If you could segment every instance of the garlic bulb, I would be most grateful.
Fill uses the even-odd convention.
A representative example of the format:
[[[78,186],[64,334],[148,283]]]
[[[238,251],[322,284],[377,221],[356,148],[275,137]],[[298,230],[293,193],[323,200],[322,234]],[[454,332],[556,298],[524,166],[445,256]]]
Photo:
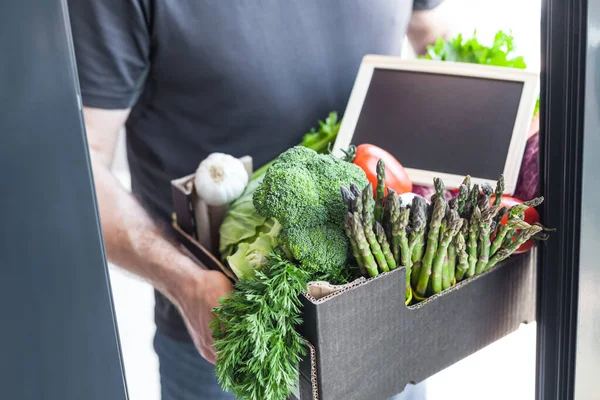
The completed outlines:
[[[195,175],[195,189],[198,196],[210,206],[219,206],[228,204],[239,197],[244,190],[249,180],[248,173],[242,161],[230,155],[221,153],[213,153],[200,163]]]

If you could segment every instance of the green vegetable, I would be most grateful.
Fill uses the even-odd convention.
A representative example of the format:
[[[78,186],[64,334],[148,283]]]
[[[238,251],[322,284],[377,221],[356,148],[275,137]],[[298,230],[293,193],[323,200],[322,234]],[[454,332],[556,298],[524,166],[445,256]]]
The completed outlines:
[[[423,258],[420,275],[416,289],[417,294],[423,297],[426,295],[432,270],[433,261],[438,245],[438,238],[440,226],[445,214],[445,211],[447,203],[443,197],[436,197],[433,207],[433,211],[430,223],[428,236],[425,254]]]
[[[268,255],[278,244],[278,236],[282,226],[274,218],[266,218],[260,215],[253,206],[252,199],[254,192],[262,181],[262,177],[249,183],[241,196],[231,204],[226,213],[219,230],[220,238],[220,251],[222,260],[226,262],[238,278],[253,276],[253,270],[262,268]]]
[[[341,123],[336,112],[331,112],[325,120],[326,121],[318,121],[319,125],[319,129],[312,128],[308,133],[304,135],[303,139],[299,146],[305,147],[313,150],[319,153],[324,153],[328,151],[330,144],[334,142],[337,136]],[[262,166],[253,173],[252,178],[254,179],[264,174],[268,168],[274,161],[274,160]]]
[[[346,187],[353,183],[364,185],[368,183],[364,172],[358,167],[329,155],[319,154],[307,148],[296,146],[280,155],[267,170],[261,183],[254,193],[253,203],[257,211],[266,218],[274,218],[281,223],[283,229],[280,238],[280,243],[302,267],[316,273],[325,273],[335,278],[347,264],[350,244],[345,234],[344,220],[348,207],[340,195],[340,186]]]
[[[489,260],[490,248],[490,225],[492,224],[494,216],[499,207],[495,206],[491,208],[488,206],[482,214],[480,220],[479,245],[479,255],[475,270],[475,274],[481,274],[484,270]]]
[[[447,286],[443,286],[444,290],[450,287],[455,278],[456,272],[456,260],[457,258],[455,241],[456,237],[450,244],[447,251],[447,255],[448,273],[449,276],[447,281],[442,283],[447,283]]]
[[[502,196],[504,192],[505,188],[505,184],[504,175],[500,175],[498,179],[496,187],[495,192],[494,206],[500,206],[501,204]]]
[[[476,268],[476,264],[478,259],[477,242],[479,231],[481,212],[478,206],[475,207],[472,213],[471,218],[469,225],[469,235],[467,245],[468,256],[469,262],[469,268],[466,274],[467,279],[475,275]]]
[[[298,296],[304,290],[310,278],[309,273],[276,255],[271,254],[263,271],[255,271],[253,279],[242,278],[235,284],[235,288],[228,297],[221,299],[219,304],[213,311],[216,317],[211,324],[217,353],[216,374],[223,388],[233,393],[237,398],[250,400],[285,399],[294,387],[298,379],[297,364],[306,353],[304,340],[295,329],[301,322],[301,304]]]
[[[448,287],[450,286],[448,270],[445,275],[442,270],[447,257],[447,250],[454,237],[462,227],[463,220],[456,216],[456,218],[452,218],[448,224],[447,228],[441,236],[440,234],[439,242],[440,242],[434,259],[432,275],[431,276],[433,293],[437,293],[441,292],[444,286]],[[445,284],[444,281],[448,281]]]
[[[484,270],[485,271],[489,270],[499,262],[507,258],[523,244],[529,240],[535,235],[543,230],[542,226],[536,225],[532,225],[516,234],[514,240],[508,245],[504,247],[495,254],[488,262]]]
[[[364,228],[360,217],[358,213],[350,214],[349,212],[345,220],[346,224],[349,226],[353,236],[356,240],[358,247],[368,273],[372,277],[376,276],[379,274],[377,266],[369,245],[364,233]]]
[[[268,218],[275,218],[285,227],[310,227],[325,223],[329,221],[339,224],[341,229],[343,219],[347,209],[339,194],[340,186],[349,186],[351,182],[364,185],[368,182],[364,173],[359,167],[336,158],[332,155],[324,155],[303,147],[297,146],[279,156],[267,171],[261,184],[255,191],[253,200],[256,210],[262,215]]]
[[[468,227],[465,222],[461,231],[457,234],[456,239],[456,249],[458,260],[456,271],[456,280],[461,281],[464,277],[469,267],[468,256],[466,250],[466,244],[464,236],[467,231],[468,233]]]
[[[490,65],[504,67],[524,69],[527,67],[523,57],[514,55],[515,47],[512,32],[506,33],[502,31],[498,31],[491,46],[487,46],[481,43],[477,37],[477,33],[475,30],[471,38],[466,38],[461,34],[445,42],[442,38],[438,38],[435,44],[428,46],[427,53],[423,58],[433,60],[458,62]]]
[[[269,232],[265,233],[260,233],[256,239],[252,243],[243,242],[238,245],[236,252],[226,258],[228,264],[238,278],[252,278],[254,274],[253,270],[259,270],[266,264],[266,256],[278,245],[278,236],[282,226],[275,220]]]
[[[340,275],[348,260],[349,242],[344,230],[343,223],[340,228],[339,224],[328,223],[324,225],[318,225],[310,228],[298,227],[284,228],[280,235],[280,242],[285,245],[284,249],[291,254],[292,258],[299,261],[302,268],[312,273],[319,274],[327,274],[332,283],[338,283]]]
[[[512,219],[507,221],[505,225],[500,226],[496,235],[491,245],[490,251],[490,255],[494,255],[498,251],[502,245],[509,232],[514,232],[515,229],[522,229],[527,228],[528,224],[521,220],[517,219]]]
[[[469,194],[469,189],[467,185],[463,183],[459,188],[457,199],[457,210],[459,214],[462,214]]]
[[[409,239],[409,250],[411,257],[411,262],[412,266],[411,271],[411,285],[416,288],[421,270],[422,263],[421,262],[423,255],[425,244],[425,233],[427,221],[427,215],[428,205],[424,198],[417,196],[413,198],[411,208],[412,213],[411,220],[412,228]]]
[[[385,165],[382,159],[380,159],[377,164],[376,170],[377,178],[376,197],[375,201],[374,216],[376,222],[382,222],[383,218],[383,203],[385,192]]]
[[[381,272],[389,272],[390,269],[387,263],[386,258],[376,237],[375,233],[373,229],[374,224],[374,220],[373,215],[371,210],[363,210],[363,216],[362,223],[364,231],[365,236],[371,248],[371,251],[376,260],[378,265]]]
[[[223,260],[235,252],[238,245],[243,242],[251,243],[257,238],[259,234],[270,231],[275,221],[271,219],[268,223],[266,218],[257,212],[253,205],[252,197],[256,189],[262,181],[262,177],[258,179],[250,181],[241,196],[230,205],[225,215],[219,231],[220,239],[219,251]]]
[[[378,222],[375,222],[375,234],[378,242],[384,255],[387,265],[391,271],[392,270],[398,267],[396,263],[393,255],[391,251],[390,246],[387,240],[385,232],[382,225]]]

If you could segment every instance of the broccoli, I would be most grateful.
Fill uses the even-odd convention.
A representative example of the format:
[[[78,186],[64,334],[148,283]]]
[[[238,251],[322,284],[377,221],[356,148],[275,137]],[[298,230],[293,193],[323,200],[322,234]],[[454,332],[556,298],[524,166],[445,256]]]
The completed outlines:
[[[327,223],[327,224],[309,228],[287,228],[282,231],[279,236],[280,242],[285,244],[285,248],[295,260],[299,260],[303,269],[316,274],[325,274],[333,278],[338,277],[345,266],[349,255],[349,242],[344,230],[335,224]]]
[[[297,146],[281,154],[267,170],[262,182],[253,195],[253,203],[258,213],[267,218],[276,218],[284,228],[279,242],[302,266],[315,272],[332,273],[341,269],[348,259],[349,245],[344,232],[344,218],[348,210],[339,193],[341,185],[347,187],[352,183],[362,187],[367,185],[368,181],[364,173],[359,167],[328,154],[324,155],[303,147]]]
[[[330,155],[319,154],[312,150],[300,146],[296,146],[280,155],[266,171],[263,181],[254,194],[253,203],[257,211],[262,215],[268,218],[275,218],[285,227],[308,227],[330,222],[342,225],[346,211],[346,207],[339,194],[340,186],[347,186],[352,182],[359,186],[368,184],[365,174],[359,167]]]

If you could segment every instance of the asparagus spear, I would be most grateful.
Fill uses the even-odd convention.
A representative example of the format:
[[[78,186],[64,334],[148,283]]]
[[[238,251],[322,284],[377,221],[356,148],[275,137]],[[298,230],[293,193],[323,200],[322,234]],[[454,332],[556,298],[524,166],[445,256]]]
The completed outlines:
[[[452,218],[448,224],[448,228],[439,239],[440,242],[437,250],[433,264],[433,269],[431,277],[433,294],[441,292],[444,286],[448,287],[450,286],[450,282],[443,283],[450,278],[447,273],[444,277],[443,270],[443,265],[447,255],[447,250],[454,237],[462,226],[463,220],[459,218]]]
[[[350,212],[352,212],[353,205],[352,207],[352,205],[355,199],[355,197],[351,192],[351,191],[343,186],[341,186],[340,189],[343,202],[347,205]]]
[[[400,215],[400,202],[398,196],[394,196],[390,197],[389,194],[386,198],[385,207],[385,212],[389,215],[389,219],[391,232],[391,244],[392,252],[397,263],[400,263],[400,237],[397,231],[397,227],[399,223]]]
[[[516,234],[513,242],[512,242],[506,247],[501,248],[488,262],[485,268],[485,271],[489,270],[498,263],[509,257],[515,251],[524,243],[528,241],[531,237],[543,230],[540,226],[532,225],[522,230]]]
[[[494,191],[494,189],[488,183],[484,183],[481,187],[481,193],[479,197],[478,204],[482,212],[486,209],[490,207],[490,197]]]
[[[362,196],[362,192],[358,186],[354,183],[351,183],[350,186],[350,190],[352,194],[356,197],[360,197]]]
[[[448,247],[447,256],[448,273],[449,277],[447,281],[443,281],[443,290],[450,287],[452,282],[455,278],[456,272],[456,261],[457,257],[456,248],[456,236],[455,236]],[[447,288],[444,284],[447,283]],[[463,224],[465,222],[461,220]]]
[[[458,214],[462,216],[468,196],[468,189],[467,185],[463,183],[459,188],[459,190],[457,198],[457,208]]]
[[[478,184],[474,184],[467,198],[463,212],[463,217],[470,220],[474,211],[474,209],[477,204],[479,197],[480,190]]]
[[[362,276],[367,275],[367,272],[363,258],[361,255],[356,238],[352,231],[352,214],[348,213],[345,217],[345,221],[344,228],[347,236],[348,236],[351,246],[353,255],[356,261]]]
[[[502,245],[508,233],[513,231],[517,229],[524,229],[529,225],[523,221],[519,219],[510,219],[505,225],[501,225],[491,245],[490,251],[490,255],[494,255],[498,251]]]
[[[508,212],[508,208],[502,206],[499,210],[495,218],[494,219],[495,224],[496,222],[496,227],[499,227],[501,222],[504,217]]]
[[[410,208],[401,209],[400,200],[396,195],[391,201],[390,209],[391,207],[392,231],[392,247],[397,263],[407,268],[407,272],[410,272],[411,262],[410,257],[411,257],[409,244],[406,230],[410,219]]]
[[[489,260],[490,246],[490,230],[493,219],[499,207],[495,206],[486,209],[482,214],[480,221],[479,246],[479,255],[478,260],[476,266],[475,274],[481,274],[484,270],[486,265]]]
[[[523,215],[526,210],[530,207],[537,207],[543,202],[544,198],[543,197],[539,197],[529,201],[521,203],[523,204],[518,204],[512,207],[508,211],[509,219],[516,218],[514,217],[519,217],[523,220]]]
[[[496,206],[500,206],[503,193],[504,193],[505,187],[504,175],[500,175],[498,179],[495,191],[495,195],[494,204]]]
[[[461,186],[463,185],[466,186],[468,192],[472,191],[471,190],[471,177],[469,175],[465,176],[465,177]]]
[[[385,258],[387,265],[390,270],[397,268],[397,265],[391,250],[384,231],[383,226],[379,222],[375,222],[375,232],[376,238],[381,248],[381,250]]]
[[[361,195],[362,199],[363,209],[362,214],[363,212],[363,219],[364,217],[366,212],[371,211],[369,212],[373,213],[375,204],[375,201],[372,196],[373,190],[371,183],[369,183],[363,190]]]
[[[416,289],[417,293],[423,298],[426,294],[432,270],[433,259],[435,255],[437,246],[440,225],[444,216],[447,203],[443,197],[436,197],[433,209],[429,230],[425,254],[423,258],[419,279]]]
[[[508,221],[515,220],[524,220],[524,214],[526,210],[530,207],[535,207],[539,205],[543,202],[544,198],[543,197],[539,197],[529,201],[525,202],[521,204],[518,204],[508,209],[507,213],[508,217],[507,216]],[[513,240],[513,236],[516,230],[512,229],[507,232],[504,239],[503,245],[508,246]]]
[[[382,222],[383,216],[383,202],[385,194],[385,165],[382,159],[380,159],[377,164],[376,170],[377,176],[376,197],[375,201],[374,216],[376,222]]]
[[[425,243],[425,232],[427,221],[427,215],[428,203],[421,197],[414,197],[412,203],[412,217],[411,221],[412,229],[409,239],[409,253],[411,258],[410,260],[412,265],[411,276],[411,281],[413,288],[417,285],[421,270],[421,260],[422,260]]]
[[[410,249],[406,229],[408,225],[410,217],[410,209],[408,208],[401,210],[399,202],[395,202],[394,211],[395,223],[393,223],[393,227],[392,236],[396,246],[399,248],[399,263],[406,268],[406,291],[407,297],[410,293],[411,287],[411,275],[412,267]]]
[[[392,243],[392,249],[393,251],[392,234],[392,213],[395,201],[399,203],[398,207],[400,207],[401,201],[395,192],[390,188],[388,188],[388,193],[384,200],[384,215],[382,224],[389,242]],[[399,260],[397,257],[396,259],[397,263]],[[398,255],[394,252],[395,257]]]
[[[375,233],[373,229],[374,224],[374,220],[373,213],[365,207],[365,209],[363,212],[363,216],[362,223],[366,239],[369,244],[371,248],[372,253],[376,260],[378,265],[381,272],[388,272],[389,268],[385,256],[377,239]]]
[[[461,281],[464,277],[469,267],[468,256],[466,251],[465,232],[466,230],[468,233],[468,228],[466,223],[464,223],[463,228],[457,235],[455,240],[456,246],[456,250],[458,257],[458,262],[456,270],[456,280]]]
[[[467,246],[467,249],[469,257],[469,268],[466,274],[467,278],[473,277],[475,275],[475,271],[477,259],[477,239],[479,231],[479,221],[481,217],[481,212],[478,206],[475,206],[471,216],[471,219],[469,225],[469,234]]]
[[[409,274],[412,265],[410,247],[408,237],[406,230],[409,223],[410,217],[410,209],[406,208],[400,212],[399,224],[397,227],[397,232],[395,232],[399,235],[400,247],[401,251],[400,254],[400,260],[402,265],[406,267]]]
[[[356,196],[352,204],[352,207],[351,212],[356,213],[360,216],[361,215],[362,215],[364,208],[363,204],[361,194],[361,196]]]
[[[434,184],[434,187],[436,192],[431,200],[432,203],[436,201],[436,199],[445,199],[445,186],[441,178],[434,178],[433,180]]]
[[[453,210],[458,211],[458,197],[452,197],[448,202],[448,206],[450,210]]]
[[[376,260],[379,267],[382,272],[388,272],[389,268],[376,237],[374,230],[374,222],[373,211],[375,202],[372,196],[373,190],[372,186],[370,183],[363,189],[362,196],[362,224],[365,237],[371,248],[371,251]]]
[[[363,261],[365,268],[370,276],[373,277],[378,275],[378,268],[370,248],[370,246],[364,234],[364,229],[362,225],[361,219],[358,213],[351,214],[349,212],[346,217],[346,223],[349,227],[352,234],[356,241],[358,250]]]

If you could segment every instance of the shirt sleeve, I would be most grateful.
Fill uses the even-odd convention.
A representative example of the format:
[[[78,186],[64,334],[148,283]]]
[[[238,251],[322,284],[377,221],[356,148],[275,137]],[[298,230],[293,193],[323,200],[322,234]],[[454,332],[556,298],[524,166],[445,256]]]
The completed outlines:
[[[132,107],[142,90],[149,68],[150,35],[148,25],[149,17],[141,0],[68,0],[69,11],[79,80],[83,104],[89,107],[108,109],[124,109]]]
[[[413,3],[413,11],[421,11],[432,10],[443,2],[443,0],[414,0]]]

